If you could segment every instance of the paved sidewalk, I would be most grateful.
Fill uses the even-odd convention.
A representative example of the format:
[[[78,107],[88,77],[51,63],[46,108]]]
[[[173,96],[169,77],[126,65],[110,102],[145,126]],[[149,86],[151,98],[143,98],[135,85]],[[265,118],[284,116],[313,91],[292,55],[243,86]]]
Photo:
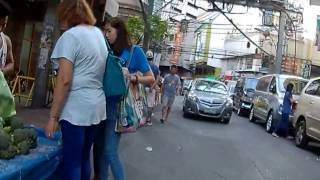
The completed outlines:
[[[40,128],[44,128],[46,124],[49,117],[49,113],[50,109],[48,108],[35,109],[28,107],[24,107],[24,103],[22,102],[20,103],[16,102],[16,105],[17,117],[23,120],[23,122],[27,124],[31,124],[35,126]]]

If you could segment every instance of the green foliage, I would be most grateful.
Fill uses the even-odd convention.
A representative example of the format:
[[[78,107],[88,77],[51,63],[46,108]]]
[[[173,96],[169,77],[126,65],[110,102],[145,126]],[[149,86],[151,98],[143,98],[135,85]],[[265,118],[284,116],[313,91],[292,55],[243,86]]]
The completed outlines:
[[[10,144],[10,136],[6,133],[3,131],[1,131],[0,134],[0,150],[4,150],[8,149],[8,148]]]
[[[4,150],[0,150],[0,159],[9,159],[14,158],[17,152],[16,151],[15,147],[11,145],[10,145],[8,149]]]
[[[17,143],[16,149],[17,147],[17,154],[21,154],[25,155],[29,153],[31,146],[28,141],[24,141],[22,142],[18,144]]]
[[[14,117],[11,121],[10,126],[11,126],[11,130],[13,131],[17,129],[23,129],[24,128],[24,124],[19,120],[15,118]]]
[[[3,128],[3,131],[8,134],[12,132],[12,130],[10,126],[7,126]]]
[[[137,16],[132,16],[128,18],[127,24],[127,28],[129,32],[131,38],[135,43],[138,40],[143,33],[144,28],[144,24],[142,18],[141,18]]]
[[[13,132],[16,129],[20,129],[24,128],[24,124],[19,120],[15,117],[9,117],[11,118],[7,118],[1,121],[0,122],[0,128],[4,131],[9,134]]]
[[[18,144],[24,141],[26,141],[30,143],[30,147],[33,148],[35,148],[37,145],[37,135],[35,131],[36,130],[25,128],[27,129],[18,129],[14,130],[13,135],[14,144]]]
[[[155,41],[155,42],[159,41],[164,34],[167,33],[168,27],[168,25],[166,21],[162,21],[160,17],[156,15],[152,15],[148,17],[148,22],[150,25],[150,31],[147,33],[150,33],[150,37],[151,37],[150,41]],[[128,30],[132,39],[132,40],[136,42],[144,32],[145,25],[142,18],[137,16],[133,16],[128,18],[127,25]]]
[[[3,128],[4,126],[4,120],[1,116],[0,118],[0,128]]]
[[[9,118],[4,118],[2,124],[3,124],[3,128],[4,127],[10,126],[11,122],[11,120],[15,117],[7,117]]]
[[[162,21],[160,17],[155,15],[149,16],[149,20],[151,33],[151,40],[156,42],[160,40],[162,40],[161,39],[166,32],[167,34],[168,26],[168,25],[166,21]]]
[[[0,159],[10,159],[15,157],[15,155],[28,154],[30,150],[30,149],[38,147],[37,146],[37,134],[35,130],[31,128],[25,128],[23,123],[15,117],[9,117],[11,118],[0,119]]]

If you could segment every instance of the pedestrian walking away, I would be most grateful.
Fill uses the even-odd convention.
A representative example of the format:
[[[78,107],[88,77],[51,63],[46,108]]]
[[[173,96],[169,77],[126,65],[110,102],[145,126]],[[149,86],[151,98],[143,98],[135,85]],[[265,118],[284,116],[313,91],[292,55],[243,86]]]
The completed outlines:
[[[172,65],[170,68],[170,74],[164,77],[163,84],[161,88],[162,96],[162,103],[163,107],[162,110],[162,114],[161,123],[163,123],[167,120],[171,110],[171,106],[172,106],[175,100],[175,96],[178,94],[181,84],[179,76],[177,75],[178,69],[178,68],[176,65]]]
[[[160,80],[160,71],[158,67],[153,63],[154,57],[153,52],[150,50],[146,52],[146,55],[151,69],[155,78],[155,82],[150,86],[146,86],[147,100],[148,108],[147,125],[151,126],[152,124],[152,115],[154,111],[154,109],[158,100],[158,93],[160,88],[159,88],[158,84]]]
[[[108,180],[109,166],[110,168],[115,180],[124,180],[125,178],[123,168],[118,154],[118,150],[121,134],[114,131],[117,119],[117,104],[120,100],[120,96],[112,96],[106,98],[107,120],[100,124],[97,128],[96,138],[94,144],[94,172],[95,174],[94,179]],[[154,78],[144,53],[141,48],[132,45],[125,23],[119,18],[111,18],[102,23],[102,29],[115,55],[120,57],[122,59],[122,63],[125,68],[130,58],[131,48],[134,48],[131,61],[128,65],[128,69],[122,68],[125,75],[131,83],[135,84],[139,83],[147,85],[153,84]],[[140,73],[144,74],[141,77]]]
[[[281,119],[277,124],[273,133],[272,134],[273,136],[278,137],[280,133],[283,134],[284,138],[288,136],[289,116],[292,110],[292,106],[293,100],[292,93],[294,85],[291,83],[290,82],[287,86],[283,102],[282,113]]]
[[[58,40],[51,56],[51,60],[59,62],[59,68],[56,87],[54,91],[54,95],[49,120],[46,126],[45,131],[48,138],[52,138],[58,121],[61,127],[63,146],[62,152],[63,156],[63,179],[68,180],[81,180],[79,179],[89,180],[91,176],[90,153],[93,144],[95,127],[102,121],[106,119],[105,96],[103,90],[103,77],[106,63],[105,59],[108,52],[102,32],[94,26],[96,20],[86,0],[63,0],[59,4],[57,12],[61,28],[66,30]]]

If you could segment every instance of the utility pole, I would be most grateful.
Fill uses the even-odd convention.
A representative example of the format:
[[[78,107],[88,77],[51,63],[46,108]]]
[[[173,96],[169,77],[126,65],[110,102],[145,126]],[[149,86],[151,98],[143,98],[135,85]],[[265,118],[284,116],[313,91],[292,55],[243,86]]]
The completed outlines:
[[[284,49],[286,35],[285,30],[286,32],[286,22],[287,18],[288,18],[284,7],[281,11],[280,9],[279,29],[278,34],[278,41],[277,45],[276,58],[272,68],[273,70],[273,72],[271,73],[281,74],[282,69],[282,65]],[[287,0],[285,0],[282,6],[285,7],[287,6]]]
[[[278,39],[276,55],[275,63],[273,65],[273,73],[280,74],[281,72],[282,66],[283,54],[285,38],[285,32],[286,20],[287,18],[285,13],[281,11],[280,14],[279,26]]]
[[[50,64],[49,61],[49,56],[51,49],[51,48],[53,41],[54,29],[56,22],[56,13],[55,15],[56,8],[59,2],[58,0],[51,0],[49,1],[48,2],[48,6],[46,14],[44,20],[43,31],[41,37],[40,49],[40,53],[37,64],[35,80],[35,87],[33,93],[32,101],[31,106],[33,108],[40,108],[45,106],[46,104],[47,91],[48,83],[48,77]]]

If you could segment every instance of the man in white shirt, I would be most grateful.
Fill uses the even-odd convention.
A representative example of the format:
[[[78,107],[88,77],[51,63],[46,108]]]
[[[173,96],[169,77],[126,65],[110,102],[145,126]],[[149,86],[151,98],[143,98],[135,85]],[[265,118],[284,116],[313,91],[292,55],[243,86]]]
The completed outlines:
[[[14,62],[12,50],[12,46],[11,39],[6,35],[3,32],[6,27],[8,20],[8,15],[10,14],[11,10],[8,4],[7,4],[2,1],[0,1],[0,71],[1,71],[5,74],[6,74],[14,70]]]

